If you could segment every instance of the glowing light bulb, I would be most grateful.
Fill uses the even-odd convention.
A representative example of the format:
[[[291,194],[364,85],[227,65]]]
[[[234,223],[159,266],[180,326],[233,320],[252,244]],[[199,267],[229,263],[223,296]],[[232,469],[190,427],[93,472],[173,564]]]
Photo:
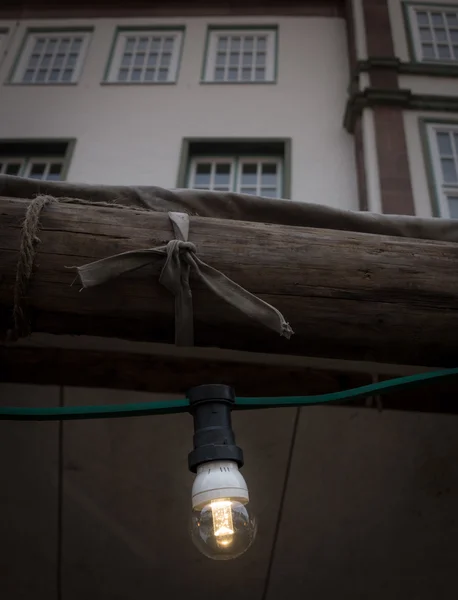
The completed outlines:
[[[193,507],[191,529],[192,538],[194,543],[203,554],[212,559],[221,560],[233,559],[244,553],[251,545],[255,538],[257,527],[256,521],[251,513],[248,502],[249,498],[246,483],[235,462],[229,461],[216,461],[199,466],[192,493],[192,503]]]
[[[212,501],[210,505],[212,511],[214,535],[216,539],[216,543],[221,547],[227,547],[233,543],[234,530],[232,514],[232,502],[226,499],[220,500]]]

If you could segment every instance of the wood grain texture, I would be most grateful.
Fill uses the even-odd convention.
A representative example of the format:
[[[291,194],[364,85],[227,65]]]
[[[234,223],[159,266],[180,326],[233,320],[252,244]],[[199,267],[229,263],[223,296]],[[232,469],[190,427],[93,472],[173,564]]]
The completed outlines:
[[[222,302],[211,293],[194,283],[195,345],[269,352],[322,356],[396,363],[451,366],[457,362],[458,294],[458,244],[337,231],[191,217],[190,239],[196,246],[200,258],[283,312],[296,333],[290,341],[277,337]],[[49,207],[43,212],[38,253],[28,299],[32,312],[32,330],[52,333],[87,334],[165,342],[173,341],[174,321],[173,299],[158,283],[161,262],[99,287],[80,292],[72,267],[124,251],[161,245],[174,237],[167,214],[61,204]],[[0,202],[1,231],[0,238],[0,327],[3,332],[9,327],[21,225],[27,205],[26,201],[2,198]]]

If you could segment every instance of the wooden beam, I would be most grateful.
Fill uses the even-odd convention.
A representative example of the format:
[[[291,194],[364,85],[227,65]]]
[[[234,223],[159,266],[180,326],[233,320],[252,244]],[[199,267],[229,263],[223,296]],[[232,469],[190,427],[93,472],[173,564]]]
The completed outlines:
[[[61,385],[81,387],[121,389],[183,396],[190,387],[204,383],[217,382],[232,385],[239,396],[278,396],[323,394],[340,391],[372,383],[372,377],[366,373],[343,372],[291,366],[262,365],[231,360],[211,360],[200,358],[179,357],[122,352],[79,349],[11,346],[0,346],[0,382]],[[458,404],[455,399],[458,393],[458,377],[417,387],[413,390],[381,396],[383,409],[428,412],[458,413]],[[365,398],[354,401],[339,403],[351,407],[377,406],[376,402],[368,402]]]
[[[458,358],[458,295],[457,244],[329,230],[191,217],[190,237],[202,259],[283,312],[297,334],[289,341],[277,336],[228,306],[210,292],[194,284],[195,345],[248,350],[419,365],[455,366]],[[80,291],[71,265],[80,265],[124,251],[161,245],[174,237],[167,214],[57,203],[43,210],[37,259],[28,297],[34,331],[62,334],[83,334],[171,343],[173,339],[174,321],[173,298],[157,283],[162,261],[99,287]],[[4,332],[10,327],[14,282],[22,222],[28,201],[0,198],[0,329]]]

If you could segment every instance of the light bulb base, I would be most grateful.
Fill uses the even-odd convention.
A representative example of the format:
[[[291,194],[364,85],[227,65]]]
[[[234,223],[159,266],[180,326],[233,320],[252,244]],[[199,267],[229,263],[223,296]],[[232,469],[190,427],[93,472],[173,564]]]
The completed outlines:
[[[196,474],[199,465],[217,461],[231,461],[239,467],[243,466],[243,452],[235,443],[235,439],[231,423],[231,410],[235,402],[235,394],[233,388],[226,385],[215,384],[211,385],[204,385],[193,388],[188,392],[187,396],[190,402],[190,411],[194,419],[194,449],[188,456],[189,469]]]
[[[214,461],[199,466],[197,470],[197,475],[194,481],[192,489],[192,509],[198,509],[214,500],[227,499],[235,500],[243,504],[248,503],[249,497],[247,485],[243,476],[240,472],[237,464],[233,461]]]

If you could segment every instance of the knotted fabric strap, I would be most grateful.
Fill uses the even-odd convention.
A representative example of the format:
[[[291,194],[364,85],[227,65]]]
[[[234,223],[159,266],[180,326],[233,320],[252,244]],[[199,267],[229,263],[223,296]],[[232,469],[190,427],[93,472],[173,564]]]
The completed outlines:
[[[158,281],[175,296],[175,345],[190,346],[194,344],[192,294],[189,281],[191,272],[208,288],[225,301],[250,317],[289,339],[293,332],[283,316],[277,309],[252,294],[227,277],[198,258],[194,244],[188,242],[189,228],[189,217],[187,213],[169,212],[176,239],[170,241],[167,245],[149,249],[129,251],[90,263],[76,268],[84,288],[96,286],[128,272],[147,266],[159,258],[166,258]]]

